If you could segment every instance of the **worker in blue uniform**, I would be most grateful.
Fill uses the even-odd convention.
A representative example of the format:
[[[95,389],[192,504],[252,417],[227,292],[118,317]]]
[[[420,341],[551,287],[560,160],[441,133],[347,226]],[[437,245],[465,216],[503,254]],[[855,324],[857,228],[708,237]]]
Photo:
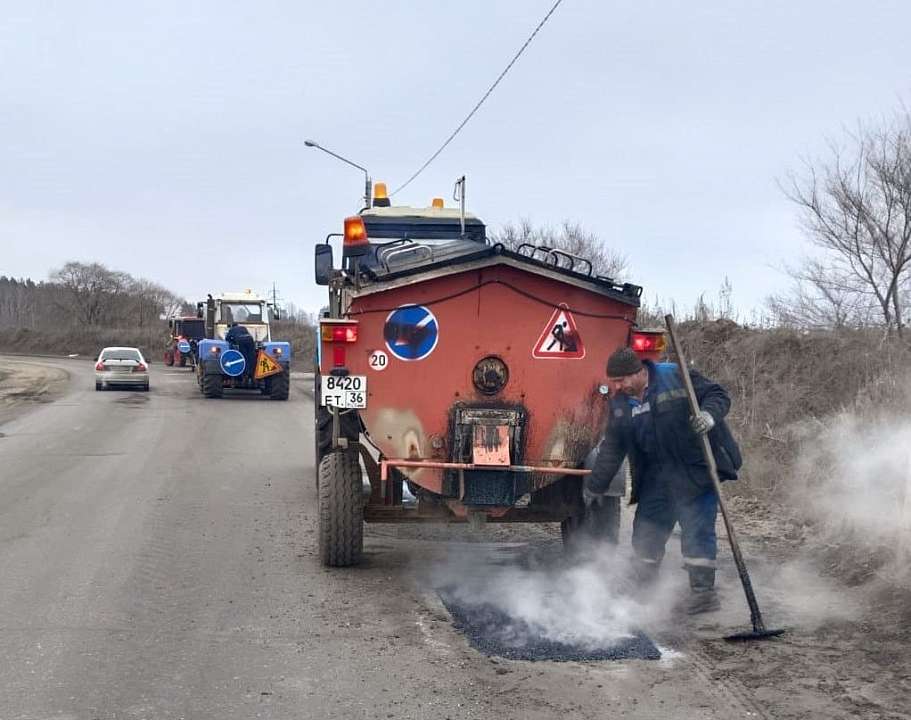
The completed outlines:
[[[592,473],[586,478],[583,491],[586,503],[597,502],[608,490],[611,481],[625,458],[629,457],[634,469],[631,502],[637,503],[632,537],[637,579],[646,586],[656,579],[666,544],[676,523],[680,523],[682,552],[691,590],[688,611],[693,614],[715,610],[721,606],[715,588],[717,542],[715,529],[718,501],[704,458],[699,436],[707,432],[722,481],[736,479],[742,461],[739,449],[724,419],[730,409],[730,398],[724,388],[691,369],[690,374],[700,407],[699,413],[692,417],[679,367],[675,364],[643,361],[630,348],[622,348],[611,355],[607,364],[607,376],[618,393],[612,393],[609,420]]]

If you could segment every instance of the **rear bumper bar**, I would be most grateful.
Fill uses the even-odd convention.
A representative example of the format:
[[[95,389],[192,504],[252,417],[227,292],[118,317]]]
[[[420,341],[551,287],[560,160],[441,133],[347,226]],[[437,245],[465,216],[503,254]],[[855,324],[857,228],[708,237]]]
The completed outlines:
[[[591,474],[591,470],[549,466],[506,465],[502,466],[483,465],[472,463],[449,462],[422,460],[386,459],[380,461],[380,478],[384,483],[388,478],[388,467],[401,467],[467,470],[507,471],[525,473],[536,473],[556,475],[564,475],[583,476]]]

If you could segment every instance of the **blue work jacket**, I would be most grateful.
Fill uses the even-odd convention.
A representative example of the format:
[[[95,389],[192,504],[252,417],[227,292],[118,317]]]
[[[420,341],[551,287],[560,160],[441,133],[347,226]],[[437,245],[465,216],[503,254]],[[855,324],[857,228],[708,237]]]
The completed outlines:
[[[588,478],[589,488],[596,493],[605,492],[624,459],[629,456],[633,472],[632,503],[642,494],[662,485],[681,498],[698,496],[712,487],[699,438],[692,430],[689,423],[691,413],[684,385],[677,364],[644,362],[649,374],[648,385],[642,401],[622,395],[611,399],[609,418],[592,474]],[[730,408],[730,398],[722,386],[691,370],[690,374],[700,408],[709,412],[715,421],[709,437],[721,481],[736,479],[742,460],[739,448],[724,420]]]

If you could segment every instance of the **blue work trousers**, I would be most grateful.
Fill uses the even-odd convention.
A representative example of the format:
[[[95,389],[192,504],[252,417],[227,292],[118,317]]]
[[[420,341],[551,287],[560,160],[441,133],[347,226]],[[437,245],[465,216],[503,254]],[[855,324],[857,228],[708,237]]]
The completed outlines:
[[[633,525],[632,545],[637,557],[645,562],[660,563],[665,553],[665,546],[677,522],[681,528],[681,549],[685,565],[714,567],[717,554],[717,539],[715,529],[718,506],[717,495],[713,489],[693,497],[675,492],[675,483],[665,473],[661,473],[663,482],[644,482],[640,494]]]

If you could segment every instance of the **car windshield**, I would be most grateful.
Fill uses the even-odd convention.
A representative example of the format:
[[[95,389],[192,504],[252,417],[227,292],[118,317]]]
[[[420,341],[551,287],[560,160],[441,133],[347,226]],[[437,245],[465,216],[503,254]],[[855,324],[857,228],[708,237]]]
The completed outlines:
[[[140,361],[140,355],[138,351],[134,349],[109,349],[103,351],[101,360],[129,360]]]
[[[229,324],[236,322],[241,323],[263,323],[261,304],[222,303],[221,307],[222,315],[221,322]]]

